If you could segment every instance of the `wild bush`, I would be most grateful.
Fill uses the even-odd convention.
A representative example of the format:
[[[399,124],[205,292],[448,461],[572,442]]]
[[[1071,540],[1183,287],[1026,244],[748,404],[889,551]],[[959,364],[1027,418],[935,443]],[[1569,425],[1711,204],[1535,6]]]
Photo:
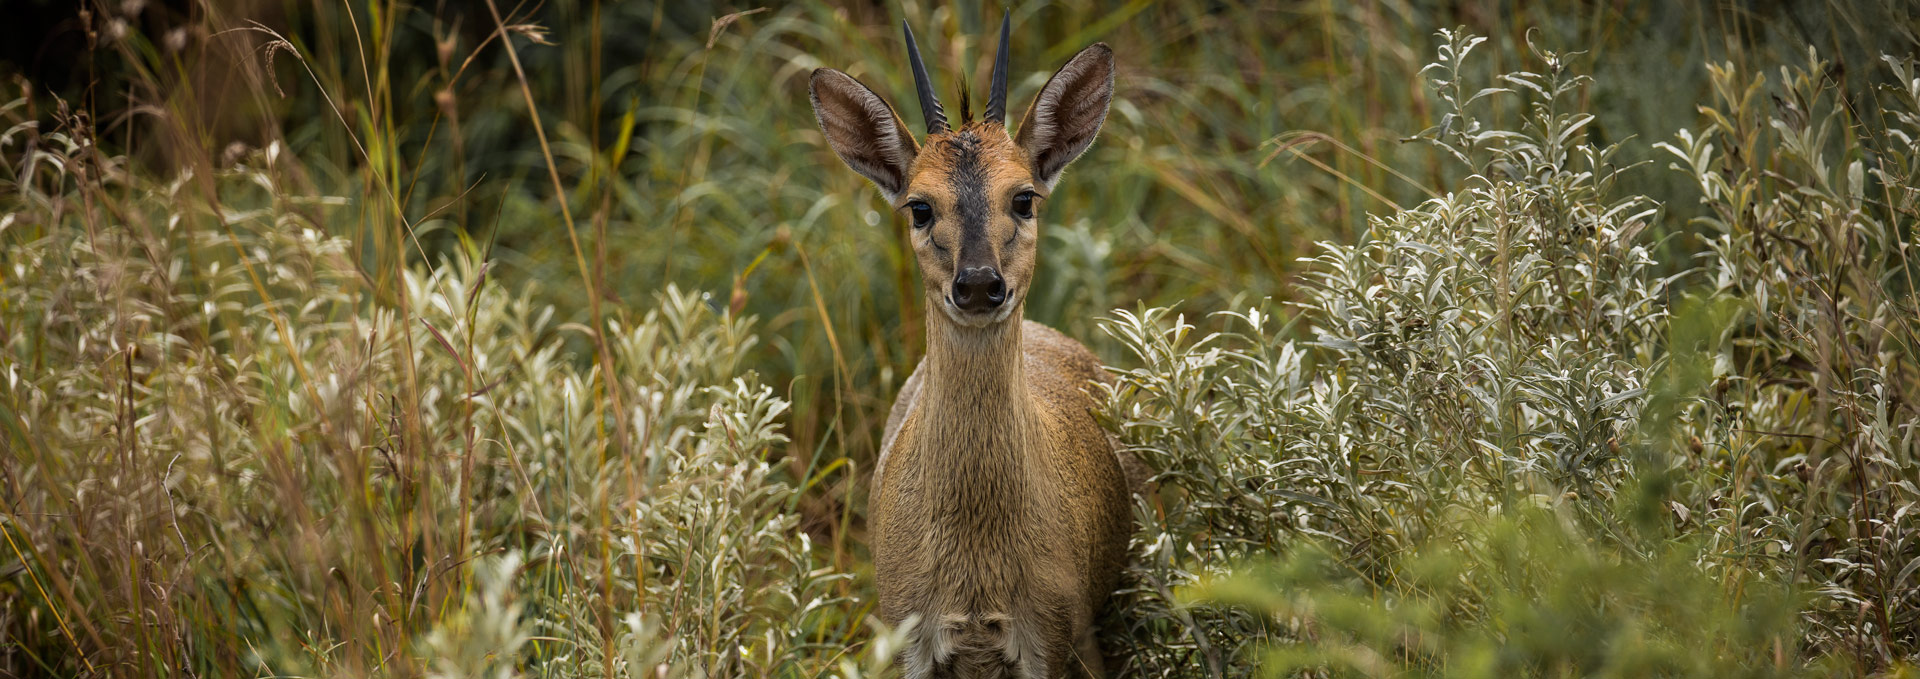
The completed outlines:
[[[1913,657],[1914,540],[1915,363],[1910,267],[1913,97],[1841,144],[1823,136],[1844,127],[1819,61],[1787,70],[1770,137],[1752,108],[1764,85],[1716,68],[1722,99],[1707,133],[1662,146],[1685,159],[1712,212],[1700,234],[1712,243],[1697,270],[1665,278],[1645,235],[1666,216],[1648,197],[1618,194],[1616,158],[1623,142],[1599,148],[1582,133],[1594,119],[1576,107],[1589,80],[1570,71],[1570,56],[1534,48],[1539,71],[1502,74],[1494,84],[1467,81],[1463,64],[1480,39],[1448,30],[1429,73],[1446,111],[1438,125],[1415,136],[1473,171],[1457,190],[1410,210],[1375,216],[1356,243],[1320,242],[1309,289],[1289,319],[1262,304],[1220,314],[1224,329],[1207,333],[1166,309],[1118,312],[1104,325],[1140,366],[1120,373],[1105,418],[1125,447],[1150,462],[1161,488],[1136,511],[1143,526],[1124,625],[1137,668],[1149,676],[1178,676],[1197,664],[1214,676],[1297,669],[1343,675],[1790,675],[1833,664],[1871,672]],[[1520,129],[1499,129],[1477,115],[1483,100],[1515,97],[1526,102]],[[1890,59],[1898,81],[1915,87],[1908,62]],[[1723,170],[1710,137],[1743,165]],[[1311,340],[1288,339],[1302,322]]]
[[[1920,181],[1920,84],[1913,57],[1882,57],[1892,83],[1860,101],[1838,86],[1836,65],[1810,50],[1804,65],[1781,68],[1777,82],[1724,65],[1713,68],[1714,101],[1702,109],[1706,127],[1659,146],[1677,158],[1672,169],[1698,184],[1709,214],[1696,220],[1705,242],[1700,286],[1739,305],[1725,341],[1730,345],[1713,367],[1713,389],[1683,413],[1702,475],[1678,497],[1730,561],[1786,574],[1817,594],[1806,615],[1807,638],[1817,649],[1873,667],[1920,653],[1920,462],[1920,342],[1914,243]]]
[[[351,243],[319,227],[345,201],[297,193],[278,145],[210,174],[188,172],[167,184],[144,181],[73,128],[43,132],[16,117],[2,140],[11,186],[30,208],[6,213],[4,316],[7,515],[3,629],[9,666],[56,675],[177,673],[203,675],[659,676],[662,671],[717,676],[872,671],[888,658],[857,654],[868,633],[844,581],[796,528],[799,489],[769,467],[788,405],[741,363],[757,339],[751,320],[733,316],[708,296],[667,287],[644,314],[609,323],[619,373],[610,376],[567,355],[552,310],[490,280],[484,244],[439,265],[407,267],[401,297],[370,295]],[[626,430],[610,410],[609,381],[627,397]]]

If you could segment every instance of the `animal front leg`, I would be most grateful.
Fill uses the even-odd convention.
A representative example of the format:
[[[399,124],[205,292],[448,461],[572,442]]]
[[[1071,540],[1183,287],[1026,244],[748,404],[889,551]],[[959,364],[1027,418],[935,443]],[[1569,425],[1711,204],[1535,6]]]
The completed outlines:
[[[1069,671],[1090,679],[1103,679],[1106,675],[1104,659],[1096,639],[1094,626],[1089,625],[1084,627],[1075,642],[1074,657],[1069,659]]]

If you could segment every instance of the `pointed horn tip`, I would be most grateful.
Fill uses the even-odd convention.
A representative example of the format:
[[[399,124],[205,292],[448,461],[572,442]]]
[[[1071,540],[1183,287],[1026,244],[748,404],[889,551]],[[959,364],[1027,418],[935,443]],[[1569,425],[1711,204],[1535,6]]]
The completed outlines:
[[[996,66],[1005,64],[1008,58],[1009,52],[1010,20],[1010,12],[1003,14],[1003,21],[1001,27],[999,44],[997,48],[996,61]]]
[[[932,89],[931,78],[925,67],[923,59],[908,22],[903,18],[902,23],[911,68],[913,72],[917,97],[920,102],[923,116],[926,120],[928,134],[936,134],[946,131],[948,127],[943,109]]]
[[[1009,63],[1010,11],[1003,13],[999,42],[996,52],[991,88],[985,116],[987,120],[1005,124],[1005,105]]]

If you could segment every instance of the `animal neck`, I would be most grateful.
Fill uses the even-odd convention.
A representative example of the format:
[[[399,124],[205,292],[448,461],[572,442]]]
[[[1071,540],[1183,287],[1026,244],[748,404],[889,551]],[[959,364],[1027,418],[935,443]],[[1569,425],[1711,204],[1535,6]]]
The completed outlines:
[[[1027,470],[1041,438],[1040,416],[1026,385],[1021,332],[1021,309],[1017,309],[1004,321],[980,328],[960,326],[935,307],[927,315],[927,379],[917,407],[923,424],[918,433],[921,453],[933,467],[929,479],[962,497],[972,512],[991,513],[996,509],[1016,510],[1019,498],[1029,494]]]

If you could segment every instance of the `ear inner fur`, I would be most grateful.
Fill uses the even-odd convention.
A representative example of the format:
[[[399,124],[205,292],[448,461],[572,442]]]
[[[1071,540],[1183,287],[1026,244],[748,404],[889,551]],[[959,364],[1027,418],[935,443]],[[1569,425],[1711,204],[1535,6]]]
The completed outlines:
[[[885,100],[854,78],[834,69],[822,68],[814,71],[810,80],[810,99],[822,131],[832,149],[849,167],[874,183],[889,203],[893,203],[907,186],[911,166],[918,153],[918,145],[895,111]]]
[[[1113,81],[1113,57],[1111,49],[1103,43],[1096,43],[1077,54],[1050,79],[1030,107],[1018,131],[1016,142],[1029,154],[1035,179],[1050,189],[1056,184],[1062,171],[1091,145],[1102,125],[1111,101]]]

